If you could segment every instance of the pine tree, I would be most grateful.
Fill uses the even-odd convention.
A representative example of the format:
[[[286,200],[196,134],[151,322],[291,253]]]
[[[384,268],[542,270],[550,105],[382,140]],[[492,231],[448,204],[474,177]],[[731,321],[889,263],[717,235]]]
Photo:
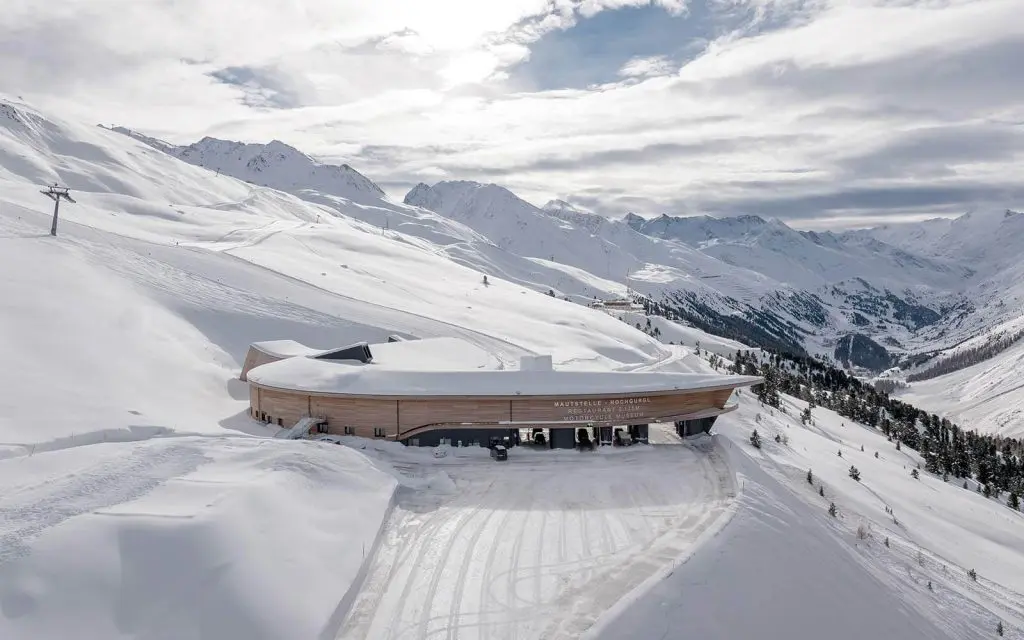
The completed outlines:
[[[919,472],[916,468],[911,471],[911,476],[915,479],[919,479]]]
[[[933,586],[931,581],[929,580],[927,584],[929,591],[933,591]]]
[[[999,620],[997,624],[996,631],[997,635],[1001,637],[1004,635],[1004,630],[1003,623]]]
[[[1015,491],[1011,491],[1007,503],[1009,507],[1015,510],[1019,510],[1020,506],[1019,496]]]
[[[856,481],[860,482],[860,472],[855,466],[851,466],[849,470],[849,476]]]
[[[823,497],[824,497],[824,489],[823,485],[819,485],[819,495]]]
[[[888,548],[890,547],[889,537],[885,537],[884,541],[884,545]]]
[[[876,451],[874,454],[874,456],[876,459],[879,458],[879,452]]]
[[[762,445],[760,436],[756,429],[754,429],[750,437],[750,442],[755,448],[760,449]]]
[[[832,501],[828,509],[828,512],[830,516],[835,517],[837,516],[837,510],[836,505]]]
[[[812,419],[810,406],[806,407],[801,415],[801,422],[805,425],[809,423]]]
[[[811,470],[809,469],[807,472],[806,478],[808,483],[813,485],[813,475]]]
[[[967,574],[969,578],[973,581],[977,581],[977,575],[976,570],[973,569],[969,570]]]

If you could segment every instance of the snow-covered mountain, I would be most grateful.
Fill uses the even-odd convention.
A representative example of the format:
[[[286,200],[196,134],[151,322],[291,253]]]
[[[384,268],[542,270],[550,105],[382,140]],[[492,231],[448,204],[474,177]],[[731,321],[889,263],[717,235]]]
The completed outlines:
[[[510,463],[494,464],[482,450],[455,449],[447,458],[382,441],[284,441],[247,415],[248,391],[237,379],[241,359],[250,341],[288,338],[324,348],[397,333],[408,337],[459,336],[513,367],[520,354],[551,353],[558,367],[711,372],[712,366],[688,348],[663,344],[627,322],[540,291],[549,277],[602,292],[624,285],[573,265],[511,254],[468,226],[417,207],[355,204],[342,196],[298,196],[199,167],[121,134],[71,122],[0,97],[0,409],[0,638],[15,640],[50,638],[426,638],[449,632],[463,638],[642,638],[677,635],[725,639],[775,635],[793,640],[878,638],[972,640],[994,637],[997,621],[1019,640],[1024,623],[1024,521],[1002,501],[917,469],[921,457],[882,434],[817,406],[810,425],[796,418],[808,405],[784,395],[782,411],[763,407],[750,392],[736,397],[740,409],[717,421],[717,435],[682,443],[666,425],[651,425],[660,445],[593,454],[512,451]],[[624,264],[644,250],[681,268],[648,261],[630,276],[630,285],[654,287],[661,272],[672,285],[686,286],[687,269],[724,269],[722,288],[773,281],[680,244],[563,207],[560,218],[525,210],[511,218],[554,234],[534,248],[604,247]],[[68,183],[78,203],[63,205],[58,237],[48,236],[51,203],[39,194],[41,184]],[[699,342],[724,355],[742,346],[653,319],[667,338]],[[491,274],[487,287],[473,261],[516,274],[518,281]],[[702,278],[702,293],[721,298],[713,278]],[[754,427],[764,436],[762,450],[747,444]],[[864,475],[859,481],[848,476],[851,463]]]
[[[176,146],[122,127],[113,127],[112,130],[135,138],[191,164],[226,174],[251,183],[292,193],[308,190],[328,196],[335,196],[362,203],[374,203],[387,197],[384,191],[371,180],[346,164],[336,165],[323,163],[278,140],[263,144],[237,142],[208,137],[187,146]]]
[[[782,281],[788,281],[809,291],[855,278],[860,278],[895,289],[924,285],[944,290],[959,286],[972,272],[954,262],[925,258],[877,240],[854,242],[852,237],[843,241],[831,234],[796,231],[777,219],[765,220],[757,216],[743,216],[721,219],[702,216],[680,218],[663,216],[648,221],[634,216],[629,219],[630,226],[648,235],[680,241],[728,263],[752,269]]]
[[[257,185],[268,184],[321,207],[320,212],[355,220],[478,271],[577,302],[634,293],[658,310],[702,329],[763,346],[813,353],[877,372],[985,333],[1024,310],[1024,263],[1014,259],[1014,250],[1024,242],[1018,213],[970,213],[956,220],[936,219],[917,225],[893,225],[844,233],[798,231],[777,220],[751,216],[718,219],[707,216],[642,218],[631,214],[617,222],[557,199],[538,209],[501,186],[459,181],[414,186],[402,203],[391,202],[373,183],[347,166],[328,166],[280,143],[246,145],[208,138],[188,147],[177,147],[122,128],[117,130],[177,158]]]
[[[406,196],[405,203],[427,208],[473,228],[506,249],[519,254],[569,264],[612,279],[628,278],[630,288],[703,328],[764,345],[812,352],[873,369],[884,369],[904,355],[950,339],[974,307],[970,285],[978,276],[968,261],[956,261],[945,255],[921,254],[867,235],[799,232],[778,221],[751,216],[723,219],[701,216],[685,218],[664,216],[649,221],[631,214],[621,221],[612,221],[562,201],[552,201],[540,210],[499,186],[459,181],[417,186]]]

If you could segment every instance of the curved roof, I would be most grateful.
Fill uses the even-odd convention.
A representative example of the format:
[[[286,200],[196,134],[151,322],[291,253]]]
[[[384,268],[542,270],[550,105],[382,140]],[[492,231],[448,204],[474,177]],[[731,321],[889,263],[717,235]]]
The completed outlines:
[[[322,394],[369,396],[551,396],[624,394],[736,388],[762,382],[758,377],[709,374],[587,371],[569,371],[475,370],[451,371],[400,370],[371,364],[350,364],[318,360],[306,357],[294,357],[254,368],[248,374],[248,380],[258,386]]]
[[[372,357],[373,364],[392,370],[404,369],[421,370],[454,370],[499,369],[503,366],[498,358],[481,348],[458,338],[438,337],[394,342],[368,344]],[[300,357],[319,358],[340,362],[337,358],[324,357],[366,343],[356,343],[342,348],[328,349],[313,348],[292,340],[276,340],[252,343],[251,348],[279,359]]]

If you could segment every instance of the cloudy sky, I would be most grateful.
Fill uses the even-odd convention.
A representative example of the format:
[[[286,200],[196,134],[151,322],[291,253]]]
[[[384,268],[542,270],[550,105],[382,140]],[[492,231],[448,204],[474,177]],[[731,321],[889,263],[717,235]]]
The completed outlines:
[[[502,184],[538,205],[557,197],[605,214],[755,214],[780,217],[802,227],[844,226],[1024,204],[1024,0],[258,0],[50,0],[43,11],[37,0],[3,0],[0,23],[0,88],[46,109],[99,123],[124,125],[182,144],[206,135],[257,142],[278,138],[324,160],[349,162],[399,199],[415,183],[461,178]]]

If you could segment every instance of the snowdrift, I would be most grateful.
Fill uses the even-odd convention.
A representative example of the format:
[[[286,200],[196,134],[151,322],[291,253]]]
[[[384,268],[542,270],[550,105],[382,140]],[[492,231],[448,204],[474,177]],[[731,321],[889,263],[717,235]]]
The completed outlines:
[[[0,637],[11,640],[145,638],[234,638],[263,639],[332,637],[349,601],[391,503],[396,481],[361,455],[345,447],[324,443],[271,441],[257,438],[176,437],[139,442],[76,447],[0,463],[1,507],[5,515],[0,528]]]

